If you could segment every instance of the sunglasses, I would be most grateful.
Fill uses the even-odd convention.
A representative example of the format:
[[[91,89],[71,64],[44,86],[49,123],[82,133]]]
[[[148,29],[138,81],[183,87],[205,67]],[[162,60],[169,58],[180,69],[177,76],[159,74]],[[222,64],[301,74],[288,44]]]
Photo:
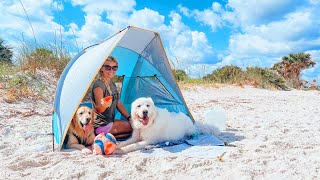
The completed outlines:
[[[111,70],[112,68],[113,71],[117,71],[118,67],[119,66],[115,66],[103,65],[103,67],[107,70]]]

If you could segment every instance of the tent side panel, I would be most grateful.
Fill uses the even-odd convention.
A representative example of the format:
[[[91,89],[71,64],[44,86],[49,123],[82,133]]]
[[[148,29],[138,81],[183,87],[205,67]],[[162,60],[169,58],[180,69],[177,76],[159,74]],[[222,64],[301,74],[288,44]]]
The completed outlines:
[[[59,145],[64,132],[62,130],[61,126],[63,123],[62,121],[61,123],[60,113],[57,113],[56,110],[59,109],[60,103],[62,86],[63,86],[66,76],[68,72],[76,60],[83,54],[84,54],[84,51],[80,51],[74,58],[72,58],[65,68],[60,77],[56,90],[54,102],[54,113],[52,119],[53,117],[53,125],[52,123],[54,135],[57,145],[58,143]]]
[[[141,56],[143,57],[155,67],[161,74],[170,87],[170,91],[174,91],[179,97],[180,95],[180,99],[184,99],[183,98],[179,90],[176,82],[174,78],[172,73],[171,68],[168,62],[167,57],[162,46],[159,36],[158,36],[152,40],[142,53]]]
[[[59,82],[59,88],[58,92],[61,93],[56,95],[59,100],[55,106],[55,111],[57,112],[60,122],[59,122],[61,129],[62,136],[59,136],[61,141],[56,141],[61,143],[65,135],[70,122],[76,110],[85,94],[92,82],[94,78],[98,72],[104,61],[111,52],[122,36],[125,31],[123,31],[104,42],[100,44],[89,49],[83,54],[72,64],[70,68],[66,70],[64,79],[61,79],[62,82]]]

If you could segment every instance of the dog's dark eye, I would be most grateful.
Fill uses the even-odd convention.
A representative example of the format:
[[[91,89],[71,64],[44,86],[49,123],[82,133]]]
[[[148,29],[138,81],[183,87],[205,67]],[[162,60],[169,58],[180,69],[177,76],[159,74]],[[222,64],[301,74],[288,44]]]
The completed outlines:
[[[150,107],[150,105],[148,104],[145,106]]]
[[[140,108],[142,106],[140,105],[136,106]]]
[[[89,116],[91,113],[92,112],[88,112]]]
[[[83,112],[81,112],[78,114],[83,115]]]

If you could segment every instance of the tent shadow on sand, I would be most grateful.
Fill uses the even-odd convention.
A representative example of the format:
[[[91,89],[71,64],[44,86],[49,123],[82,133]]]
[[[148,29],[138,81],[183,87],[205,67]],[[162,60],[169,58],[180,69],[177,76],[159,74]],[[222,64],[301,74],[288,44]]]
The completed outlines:
[[[246,136],[238,135],[234,134],[236,133],[225,131],[227,132],[221,132],[221,134],[217,137],[226,143],[229,144],[231,144],[236,141],[240,141],[246,138],[244,137]]]
[[[161,149],[164,151],[172,153],[178,153],[183,151],[191,147],[192,146],[183,143],[183,144],[176,145],[163,147]],[[160,147],[156,147],[156,148],[144,150],[143,153],[151,154],[157,151],[157,149],[161,148]]]
[[[224,153],[228,149],[236,147],[236,146],[232,144],[232,142],[239,141],[240,141],[246,138],[243,136],[238,136],[231,132],[221,132],[221,134],[217,137],[213,135],[209,134],[203,134],[199,136],[200,138],[191,139],[187,140],[183,140],[171,142],[162,143],[155,145],[151,145],[144,149],[139,151],[140,153],[149,154],[159,154],[157,155],[164,154],[162,155],[167,154],[165,155],[172,154],[180,154],[184,155],[189,153],[190,152],[197,152],[201,153],[210,152],[214,150],[218,153],[223,151]]]

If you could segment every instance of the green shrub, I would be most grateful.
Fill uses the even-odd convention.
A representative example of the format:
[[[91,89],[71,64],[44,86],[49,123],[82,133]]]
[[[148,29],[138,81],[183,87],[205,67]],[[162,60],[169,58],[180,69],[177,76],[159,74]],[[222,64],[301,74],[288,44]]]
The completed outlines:
[[[12,49],[10,46],[6,45],[4,45],[4,40],[0,39],[0,63],[8,63],[12,64],[12,58],[13,54]]]
[[[208,80],[213,82],[222,83],[232,84],[235,83],[242,81],[244,78],[244,73],[240,67],[234,66],[225,66],[223,67],[213,71],[212,74],[210,74],[204,77],[205,80]]]
[[[179,81],[183,81],[189,78],[188,77],[188,76],[185,71],[179,69],[175,69],[174,71],[173,69],[173,73],[174,75],[176,80]]]
[[[284,90],[288,89],[285,83],[287,82],[279,75],[274,71],[268,68],[254,67],[248,67],[246,70],[246,80],[250,82],[253,82],[256,87],[271,89],[271,88],[275,88],[279,89]]]
[[[16,71],[17,67],[12,64],[3,62],[0,62],[0,77],[3,76],[12,74]]]
[[[28,81],[27,77],[26,76],[18,75],[14,75],[9,81],[10,86],[13,87],[17,87],[26,86]]]
[[[62,54],[58,55],[57,53],[53,53],[53,51],[43,48],[36,48],[34,51],[27,55],[22,57],[21,62],[20,61],[22,70],[26,70],[31,72],[34,74],[37,69],[49,69],[55,71],[57,77],[59,77],[67,64],[70,60],[69,56]]]

